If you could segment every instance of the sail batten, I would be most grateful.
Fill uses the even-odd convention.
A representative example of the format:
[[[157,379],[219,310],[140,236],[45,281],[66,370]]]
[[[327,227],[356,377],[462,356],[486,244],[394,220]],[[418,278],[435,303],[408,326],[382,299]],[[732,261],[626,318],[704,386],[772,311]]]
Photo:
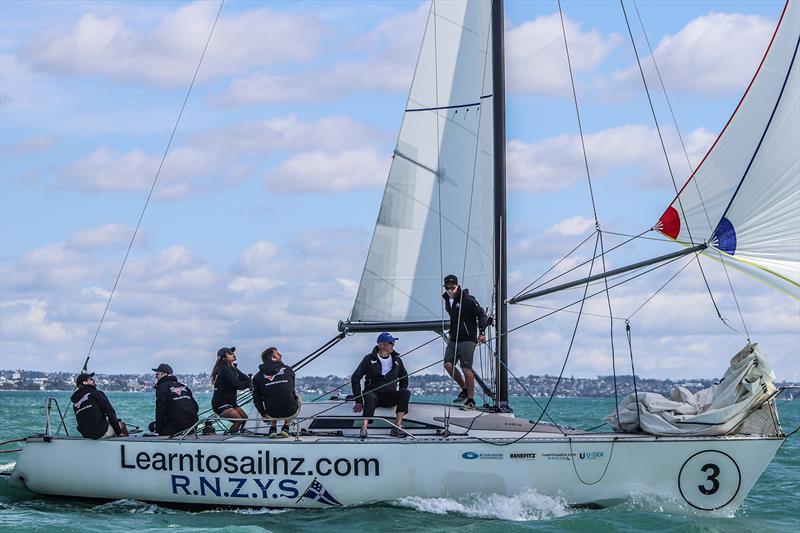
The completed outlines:
[[[493,291],[493,147],[491,39],[491,3],[458,1],[432,2],[420,53],[369,251],[349,320],[349,324],[411,324],[441,323],[446,317],[441,297],[443,276],[454,272],[481,302],[491,302]]]

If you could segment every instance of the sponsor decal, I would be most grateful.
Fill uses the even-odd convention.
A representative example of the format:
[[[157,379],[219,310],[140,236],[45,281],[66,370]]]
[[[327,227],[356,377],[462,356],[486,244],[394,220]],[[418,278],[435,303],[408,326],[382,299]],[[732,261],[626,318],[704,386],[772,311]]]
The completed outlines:
[[[462,453],[462,459],[472,460],[476,459],[487,460],[501,460],[505,457],[503,453],[480,453],[472,451]]]
[[[512,453],[509,455],[510,459],[515,459],[532,460],[536,459],[537,454],[535,453]]]
[[[326,505],[337,506],[342,505],[323,485],[319,479],[349,477],[380,477],[380,462],[378,458],[355,457],[323,457],[315,459],[274,455],[270,450],[258,450],[257,454],[239,455],[230,455],[207,454],[202,448],[173,453],[161,452],[132,451],[121,444],[120,449],[120,466],[122,470],[160,471],[168,474],[172,494],[192,496],[263,499],[288,499],[298,501],[303,498],[310,499]],[[311,482],[303,481],[302,477],[314,477]]]
[[[574,453],[559,452],[557,453],[541,453],[542,458],[547,460],[560,461],[569,461],[577,455]]]
[[[604,451],[591,451],[589,452],[579,452],[579,459],[584,460],[596,460],[604,458]]]

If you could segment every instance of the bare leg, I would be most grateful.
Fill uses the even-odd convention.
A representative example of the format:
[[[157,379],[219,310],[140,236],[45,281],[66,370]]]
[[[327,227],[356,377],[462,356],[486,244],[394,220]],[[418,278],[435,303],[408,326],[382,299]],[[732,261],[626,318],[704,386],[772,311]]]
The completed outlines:
[[[119,420],[118,421],[119,425],[122,432],[120,436],[129,436],[129,432],[127,427],[125,423],[123,421]]]
[[[468,368],[462,368],[466,382],[467,393],[469,398],[474,398],[474,375],[472,369]]]
[[[454,367],[453,363],[447,362],[443,364],[447,373],[447,374],[454,378],[457,383],[462,389],[467,388],[467,386],[461,374],[458,369],[459,368]]]
[[[229,432],[234,433],[238,432],[239,430],[244,424],[246,420],[247,416],[246,414],[241,408],[237,407],[238,408],[231,408],[224,411],[221,416],[225,419],[232,423]]]
[[[396,414],[396,418],[395,425],[399,427],[402,427],[402,421],[406,413],[405,412],[401,412]]]

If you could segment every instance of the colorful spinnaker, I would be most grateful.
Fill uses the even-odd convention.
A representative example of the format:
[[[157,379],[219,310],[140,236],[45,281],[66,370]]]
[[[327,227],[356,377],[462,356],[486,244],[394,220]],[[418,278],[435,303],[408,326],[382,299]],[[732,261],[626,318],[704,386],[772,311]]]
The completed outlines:
[[[800,2],[789,0],[785,6],[778,25],[760,66],[734,113],[701,163],[654,227],[663,234],[682,243],[708,243],[710,255],[730,258],[773,275],[788,283],[794,294],[800,286],[800,78],[798,51],[800,43]]]

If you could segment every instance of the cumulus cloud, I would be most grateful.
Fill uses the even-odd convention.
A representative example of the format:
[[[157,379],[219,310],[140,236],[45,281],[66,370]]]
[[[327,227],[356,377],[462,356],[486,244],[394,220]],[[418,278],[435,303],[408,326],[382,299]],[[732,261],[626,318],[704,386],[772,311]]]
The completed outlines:
[[[6,144],[2,145],[2,154],[7,157],[19,157],[45,152],[51,148],[59,142],[59,138],[55,136],[46,134],[42,134],[26,138],[16,143]]]
[[[327,153],[318,151],[301,153],[280,164],[263,178],[267,189],[284,192],[331,192],[381,186],[385,182],[391,160],[388,156],[382,155],[373,149],[355,149],[332,153]]]
[[[563,95],[570,87],[569,73],[560,18],[558,12],[525,22],[517,26],[506,29],[506,50],[508,85],[510,91],[551,95]],[[565,17],[565,25],[573,71],[579,73],[593,70],[623,41],[618,34],[604,35],[595,30],[583,31],[580,24]]]
[[[508,141],[507,150],[509,187],[534,192],[550,192],[568,188],[586,179],[586,174],[579,135],[564,134],[531,143],[515,140]],[[645,180],[637,179],[637,184],[658,184],[663,187],[670,184],[669,173],[655,129],[640,125],[629,124],[584,135],[588,160],[592,177],[601,177],[607,175],[614,169],[628,167],[642,167]],[[686,159],[674,130],[662,129],[676,180],[680,182],[689,172]],[[687,136],[687,150],[693,166],[697,165],[702,156],[713,141],[713,136],[706,129],[697,129]]]
[[[109,224],[98,227],[74,233],[67,241],[67,247],[80,251],[91,250],[96,250],[104,248],[123,248],[127,246],[133,234],[133,228],[126,225],[118,224]],[[139,234],[139,243],[143,240],[144,236]]]
[[[689,91],[714,96],[741,92],[753,75],[765,51],[775,27],[775,22],[756,15],[712,12],[691,21],[677,33],[665,36],[656,46],[653,55],[668,91]],[[634,65],[614,73],[611,78],[615,86],[641,84],[638,67]],[[646,57],[642,62],[647,78],[655,81],[657,77],[651,57]]]
[[[132,28],[130,22],[117,15],[86,12],[69,28],[53,29],[38,36],[26,46],[24,57],[43,71],[85,76],[98,76],[117,81],[143,81],[164,86],[185,85],[190,80],[199,59],[219,6],[206,2],[196,2],[178,8],[164,16],[155,28],[144,33]],[[253,68],[267,66],[289,60],[309,60],[315,56],[322,29],[315,17],[260,8],[241,13],[224,14],[218,22],[199,75],[202,80],[238,73],[244,73]]]

